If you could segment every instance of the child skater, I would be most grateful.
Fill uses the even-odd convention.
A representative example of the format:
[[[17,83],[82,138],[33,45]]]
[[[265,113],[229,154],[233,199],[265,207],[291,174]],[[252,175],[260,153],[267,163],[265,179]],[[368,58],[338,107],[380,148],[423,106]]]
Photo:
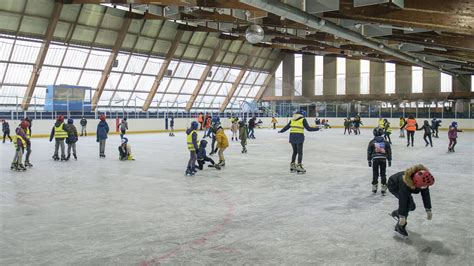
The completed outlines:
[[[351,134],[351,130],[350,123],[351,125],[351,120],[348,116],[348,118],[344,119],[344,135],[345,135],[347,131],[349,135]]]
[[[197,130],[199,126],[198,122],[194,120],[191,124],[191,127],[186,130],[187,140],[187,145],[188,149],[190,152],[190,157],[185,174],[187,176],[194,176],[196,172],[195,168],[195,164],[197,159],[197,156],[196,151],[198,150],[197,135]]]
[[[175,136],[174,131],[174,118],[172,115],[170,118],[170,131],[169,136],[175,137],[173,136]]]
[[[399,172],[389,177],[388,184],[388,189],[398,200],[398,208],[391,213],[391,216],[398,221],[395,227],[395,231],[398,236],[405,239],[408,238],[408,234],[406,230],[407,218],[410,211],[414,211],[416,207],[412,194],[421,194],[425,210],[426,210],[428,220],[432,219],[431,203],[429,187],[434,184],[434,178],[427,168],[420,164],[411,167],[404,171]]]
[[[16,134],[13,139],[13,143],[15,148],[15,153],[13,161],[11,165],[11,170],[21,171],[25,171],[27,168],[23,165],[22,161],[22,157],[25,150],[27,146],[29,140],[27,139],[26,134],[25,132],[29,125],[27,121],[23,120],[20,124],[15,131]]]
[[[96,140],[99,144],[99,152],[100,158],[104,158],[106,157],[105,152],[106,141],[108,137],[109,129],[108,123],[106,121],[106,116],[103,114],[99,116],[99,120],[100,120],[97,126],[96,135]]]
[[[442,121],[437,119],[434,117],[431,122],[431,126],[433,129],[434,130],[433,135],[434,138],[439,138],[438,134],[439,130],[440,125],[441,127],[441,123]]]
[[[68,135],[68,134],[64,128],[64,117],[63,115],[59,115],[52,129],[50,136],[50,143],[54,137],[55,141],[55,148],[53,156],[54,161],[60,161],[58,160],[64,161],[66,160],[65,151],[65,146],[64,142]],[[61,148],[61,158],[59,158],[59,148]]]
[[[122,161],[131,160],[135,160],[132,155],[131,149],[131,145],[129,144],[128,139],[127,137],[122,137],[121,141],[121,145],[118,147],[119,153],[119,159]]]
[[[375,128],[373,131],[374,139],[370,141],[368,146],[367,153],[367,158],[369,167],[372,167],[373,176],[372,185],[372,192],[376,194],[378,187],[378,178],[380,174],[381,180],[381,192],[384,197],[387,189],[386,182],[386,172],[387,160],[388,162],[388,166],[391,167],[392,153],[390,143],[386,141],[382,135],[384,134],[383,130],[379,128]]]
[[[289,141],[292,147],[293,151],[292,157],[290,165],[290,171],[303,174],[307,172],[303,167],[302,163],[303,151],[303,146],[305,138],[304,135],[304,129],[311,131],[318,131],[320,127],[310,127],[307,121],[304,117],[301,111],[298,111],[294,113],[293,117],[287,125],[278,132],[282,133],[290,129]],[[299,163],[295,164],[296,157],[298,157],[298,162]]]
[[[2,125],[3,139],[3,143],[5,143],[6,137],[8,137],[10,141],[10,143],[13,141],[10,135],[10,128],[9,124],[6,120],[2,120]]]
[[[433,147],[432,141],[432,137],[431,136],[434,131],[434,130],[430,125],[428,121],[429,120],[424,120],[424,123],[422,127],[416,129],[419,130],[424,130],[424,133],[423,138],[426,144],[425,147],[427,147],[428,145],[432,145],[430,146]],[[429,139],[429,143],[427,139],[427,137]]]
[[[216,140],[219,158],[219,163],[217,164],[221,167],[224,167],[225,165],[224,151],[229,147],[229,144],[228,139],[222,126],[220,126],[217,128],[216,135]]]
[[[353,121],[354,130],[354,134],[356,135],[360,135],[360,126],[363,125],[363,124],[359,115],[356,115],[356,116]]]
[[[389,121],[386,119],[384,119],[384,134],[385,140],[388,140],[390,144],[392,144],[390,136],[392,132],[392,129],[391,129]]]
[[[202,141],[201,139],[197,152],[197,159],[198,165],[196,166],[199,170],[203,170],[203,167],[206,161],[212,163],[207,167],[213,167],[219,170],[222,168],[217,164],[216,165],[214,161],[212,158],[208,157],[206,153],[207,141],[203,139]]]
[[[237,119],[233,119],[232,122],[231,128],[232,136],[232,140],[233,142],[235,137],[235,141],[238,141],[238,136],[239,126],[238,121]]]
[[[405,122],[406,122],[404,118],[405,117],[400,117],[399,122],[400,129],[400,133],[399,137],[402,138],[406,137],[405,136],[405,128],[404,130]]]
[[[66,160],[69,160],[71,156],[71,150],[72,148],[74,159],[77,160],[76,142],[78,141],[78,133],[76,128],[73,123],[74,123],[73,119],[69,118],[66,125],[64,127],[67,133],[68,133],[68,137],[66,138],[67,150],[67,155]]]
[[[462,130],[457,129],[458,125],[454,120],[449,128],[448,135],[449,141],[448,152],[455,152],[454,148],[457,143],[457,132],[462,132]]]
[[[248,134],[248,129],[246,124],[245,121],[240,121],[239,124],[239,135],[241,143],[242,149],[242,153],[247,153],[247,149],[246,149]]]

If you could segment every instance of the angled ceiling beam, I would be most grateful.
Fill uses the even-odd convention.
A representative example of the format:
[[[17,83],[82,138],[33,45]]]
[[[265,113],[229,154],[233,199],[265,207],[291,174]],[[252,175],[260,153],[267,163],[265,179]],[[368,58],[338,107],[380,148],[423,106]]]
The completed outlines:
[[[102,73],[102,75],[94,94],[91,105],[93,110],[95,111],[98,104],[100,98],[103,92],[113,67],[113,64],[117,57],[120,49],[121,48],[130,26],[132,21],[132,17],[127,14],[122,23],[121,28],[119,32],[111,53],[109,57],[106,65]]]
[[[220,112],[224,112],[224,111],[232,98],[241,82],[243,77],[248,69],[253,59],[258,60],[258,58],[255,58],[247,54],[247,58],[239,73],[236,78],[231,87],[229,92],[220,108]]]
[[[280,52],[278,59],[277,58],[269,74],[266,78],[263,84],[260,89],[257,93],[254,99],[256,100],[254,101],[259,101],[262,97],[268,86],[273,78],[275,73],[279,66],[283,58],[283,53]]]
[[[150,106],[159,87],[168,68],[170,63],[172,60],[176,50],[184,33],[184,31],[182,30],[178,30],[175,36],[175,38],[170,48],[169,49],[165,59],[160,69],[155,78],[155,80],[146,99],[142,108],[146,112]]]
[[[199,94],[206,79],[212,68],[213,67],[218,55],[221,51],[222,47],[226,40],[220,39],[218,44],[216,48],[214,49],[213,53],[206,66],[191,96],[186,105],[185,109],[188,113],[193,106],[196,99]]]
[[[31,101],[31,99],[34,93],[36,85],[48,51],[50,43],[54,35],[55,30],[63,7],[63,4],[59,2],[55,2],[53,12],[49,21],[44,40],[40,48],[38,55],[29,80],[27,89],[26,91],[21,105],[23,110],[27,110]]]
[[[428,62],[416,57],[392,48],[386,46],[382,43],[368,38],[356,32],[336,24],[330,21],[325,20],[305,12],[292,6],[271,0],[239,0],[243,3],[248,4],[266,11],[286,18],[305,25],[312,28],[332,34],[341,38],[343,38],[358,44],[363,45],[386,54],[425,68],[443,72],[452,75],[457,73],[442,69],[437,65]]]

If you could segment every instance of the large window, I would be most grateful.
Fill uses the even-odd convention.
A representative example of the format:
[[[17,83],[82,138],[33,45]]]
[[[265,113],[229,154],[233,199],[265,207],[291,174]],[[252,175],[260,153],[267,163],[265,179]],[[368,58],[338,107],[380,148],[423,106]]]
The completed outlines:
[[[412,66],[412,93],[422,93],[423,91],[423,69],[422,67]]]
[[[369,94],[370,88],[370,61],[368,60],[360,60],[360,94]]]
[[[452,92],[452,76],[444,73],[441,73],[441,92]]]
[[[281,62],[275,73],[275,96],[282,96],[283,86],[283,81],[282,83],[283,75],[283,62]]]
[[[396,78],[395,80],[396,70],[396,65],[393,63],[385,63],[385,93],[388,94],[394,94],[395,92],[395,86]]]
[[[315,95],[323,95],[323,89],[324,67],[323,56],[315,56]]]
[[[337,61],[337,95],[345,95],[346,93],[346,86],[345,82],[346,78],[346,59],[344,58],[339,58],[338,56]]]
[[[297,96],[301,96],[302,94],[302,55],[300,54],[295,54],[294,57],[294,95]]]

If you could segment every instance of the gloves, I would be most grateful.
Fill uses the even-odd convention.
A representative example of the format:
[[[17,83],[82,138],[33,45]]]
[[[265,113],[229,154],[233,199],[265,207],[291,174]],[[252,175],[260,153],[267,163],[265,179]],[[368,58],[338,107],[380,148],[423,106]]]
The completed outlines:
[[[426,211],[427,215],[427,220],[432,220],[432,214],[431,210],[428,210]]]
[[[406,217],[402,216],[399,216],[399,223],[402,227],[403,226],[406,224]]]
[[[388,161],[388,166],[391,167],[391,161]]]
[[[372,161],[368,161],[368,166],[371,167],[372,167]]]

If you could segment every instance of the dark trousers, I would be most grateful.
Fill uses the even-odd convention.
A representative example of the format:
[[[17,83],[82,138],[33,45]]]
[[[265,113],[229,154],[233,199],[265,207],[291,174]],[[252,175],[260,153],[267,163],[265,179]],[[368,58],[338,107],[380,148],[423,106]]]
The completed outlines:
[[[292,158],[291,162],[294,163],[297,156],[298,156],[298,164],[300,164],[302,163],[303,155],[303,143],[295,144],[291,143],[293,151]]]
[[[437,139],[438,138],[438,134],[439,130],[438,128],[434,128],[433,137],[434,135]]]
[[[121,147],[118,147],[119,152],[119,156],[120,160],[126,160],[128,157],[127,151],[120,146]]]
[[[411,140],[411,146],[413,146],[414,138],[415,131],[408,131],[407,129],[407,144],[410,144],[410,138]]]
[[[345,135],[347,130],[348,134],[351,134],[351,128],[349,127],[345,127],[344,133]]]
[[[381,183],[382,185],[386,185],[386,168],[387,164],[386,159],[378,158],[380,159],[373,159],[372,164],[373,175],[373,179],[372,183],[373,185],[377,185],[378,183],[378,178],[380,175],[381,179]]]
[[[450,141],[449,144],[448,148],[453,148],[455,147],[457,143],[457,139],[455,138],[449,138]]]
[[[216,139],[216,137],[214,136],[212,136],[211,149],[211,153],[216,153],[217,151],[217,149],[215,149]]]
[[[211,165],[215,165],[215,164],[214,160],[208,157],[202,159],[198,159],[197,161],[198,165],[196,166],[199,170],[203,170],[203,165],[204,167],[205,162],[210,162]]]
[[[32,151],[31,148],[31,142],[28,146],[27,144],[26,151],[26,156],[25,161],[28,162],[29,162],[29,159]]]
[[[430,144],[432,146],[433,146],[432,141],[431,133],[425,133],[423,137],[424,140],[427,145]],[[427,139],[427,137],[429,139],[429,143]]]
[[[121,132],[120,137],[123,138],[123,137],[126,133],[126,130],[121,130]]]
[[[188,167],[187,165],[188,170],[193,170],[195,167],[195,163],[197,158],[196,151],[190,151],[190,158],[188,162]]]
[[[385,140],[389,141],[390,145],[392,142],[391,141],[390,134],[391,136],[391,132],[386,132],[384,136],[385,138]]]
[[[416,209],[416,205],[413,199],[412,195],[410,195],[408,199],[406,208],[408,211],[407,216],[407,218],[410,211],[414,211]],[[398,200],[400,196],[398,190],[389,190]],[[399,210],[400,208],[402,206],[399,206]]]
[[[249,130],[248,137],[253,139],[254,137],[255,139],[254,132],[254,128],[249,128]]]
[[[12,139],[10,135],[10,132],[4,132],[3,137],[3,141],[4,143],[7,136],[9,136],[7,137],[11,140],[9,141],[12,142]]]
[[[276,123],[273,123],[273,129],[276,129]]]

